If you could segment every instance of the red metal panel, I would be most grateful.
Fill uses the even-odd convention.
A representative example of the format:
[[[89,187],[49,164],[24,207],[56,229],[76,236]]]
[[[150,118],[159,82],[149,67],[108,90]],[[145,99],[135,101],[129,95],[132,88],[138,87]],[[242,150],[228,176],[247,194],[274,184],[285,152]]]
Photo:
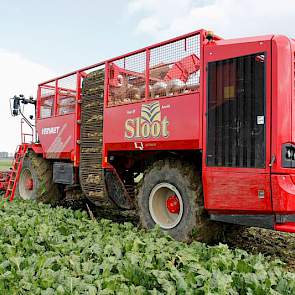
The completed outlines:
[[[191,146],[187,146],[187,148],[195,149],[201,147],[196,143],[199,143],[200,133],[199,118],[200,114],[199,105],[200,93],[196,93],[169,98],[165,98],[158,100],[152,100],[147,103],[137,103],[129,105],[124,105],[105,109],[104,114],[105,118],[104,123],[104,143],[107,147],[118,150],[129,149],[135,150],[140,148],[140,144],[136,148],[135,143],[144,143],[144,146],[154,150],[158,149],[161,142],[161,149],[172,149],[179,148],[181,141],[184,147],[186,142],[189,142]],[[150,108],[150,122],[146,122],[145,111],[146,105],[149,113],[149,106],[154,103],[154,109]]]
[[[36,110],[36,119],[37,121],[40,117],[40,102],[41,92],[41,88],[42,87],[38,86],[37,95]]]
[[[287,222],[289,223],[280,224],[276,224],[275,226],[275,230],[284,232],[295,233],[295,223],[293,222]]]
[[[108,88],[109,82],[109,74],[108,76],[109,70],[109,65],[107,61],[105,64],[105,73],[104,90],[104,119],[105,117],[105,109],[108,103],[109,91],[109,86]],[[105,168],[112,168],[110,164],[108,163],[107,154],[107,149],[105,144],[103,144],[103,149],[102,153],[103,157],[102,162],[102,167]],[[105,122],[104,123],[105,125]]]
[[[295,176],[294,174],[292,175],[272,175],[271,179],[272,181],[273,206],[274,212],[284,214],[284,213],[289,214],[294,214],[295,212],[295,185],[292,179],[292,177],[295,181]]]
[[[107,156],[107,152],[112,151],[119,151],[142,150],[146,151],[165,150],[196,150],[200,148],[200,144],[199,140],[177,140],[169,141],[168,143],[165,141],[158,141],[151,140],[144,142],[140,141],[136,141],[120,143],[113,143],[105,144],[105,148],[106,152],[104,155],[105,157]]]
[[[248,169],[249,172],[239,173],[233,168],[228,168],[227,171],[219,171],[222,169],[208,169],[203,172],[203,180],[205,199],[205,208],[209,210],[220,211],[224,210],[228,212],[237,210],[245,213],[248,212],[271,212],[272,210],[270,186],[270,179],[269,174],[261,173],[256,173],[259,171],[250,171],[253,169]]]
[[[254,53],[265,52],[267,51],[269,55],[269,61],[271,57],[270,53],[271,39],[272,35],[267,39],[258,39],[254,38],[255,42],[250,38],[236,39],[228,40],[224,40],[216,42],[214,46],[206,45],[204,49],[205,49],[204,54],[204,60],[207,62],[220,60],[253,54]],[[240,40],[244,40],[244,42],[240,42]]]
[[[149,85],[150,77],[150,73],[149,69],[150,63],[150,50],[148,49],[146,49],[146,71],[145,88],[145,99],[147,99],[149,97],[150,93]]]
[[[295,130],[295,122],[292,122],[292,107],[295,112],[295,103],[292,104],[292,84],[294,83],[292,77],[293,76],[292,69],[292,53],[289,39],[283,36],[274,36],[272,43],[272,57],[273,61],[272,66],[272,137],[272,153],[276,158],[276,159],[272,167],[272,173],[293,173],[292,169],[282,168],[282,143],[295,143],[295,134],[293,134],[292,129]]]
[[[74,161],[74,166],[77,167],[79,166],[80,158],[80,146],[79,142],[80,138],[80,133],[81,127],[80,129],[81,113],[81,106],[80,102],[81,96],[81,75],[78,71],[77,73],[76,82],[76,96],[75,115],[75,125],[74,123],[75,131],[75,136],[74,140],[75,144]]]
[[[31,145],[30,144],[28,148],[33,150],[36,154],[43,154],[44,152],[43,148],[42,148],[41,144],[35,144],[37,143]]]
[[[255,43],[259,44],[260,43],[268,42],[272,39],[274,35],[263,35],[265,36],[260,36],[246,37],[230,39],[221,39],[214,43],[220,46],[225,45],[233,45],[237,47],[235,48],[238,48],[240,44],[244,44],[244,45],[248,43],[249,46],[251,46]],[[262,43],[261,45],[263,45]],[[242,48],[241,50],[243,50]]]
[[[272,208],[270,184],[270,169],[268,165],[270,161],[270,131],[271,122],[270,118],[271,94],[271,36],[259,38],[248,38],[228,40],[221,40],[213,43],[214,45],[209,44],[204,47],[204,63],[201,69],[203,73],[202,87],[203,93],[203,181],[205,204],[206,209],[211,210],[239,211],[260,212],[271,212]],[[266,76],[266,110],[265,114],[266,118],[266,169],[261,169],[210,167],[206,167],[206,114],[207,110],[206,101],[206,66],[208,62],[243,56],[260,52],[266,52],[267,67]]]
[[[55,83],[55,90],[54,105],[54,115],[55,117],[58,113],[57,114],[58,101],[59,93],[58,84],[58,80],[56,80]]]
[[[75,130],[74,126],[75,122],[75,114],[68,114],[70,115],[56,116],[58,117],[43,119],[38,121],[37,130],[39,137],[40,142],[47,158],[66,158],[71,159],[71,154],[75,147],[75,141],[74,143],[75,135]]]

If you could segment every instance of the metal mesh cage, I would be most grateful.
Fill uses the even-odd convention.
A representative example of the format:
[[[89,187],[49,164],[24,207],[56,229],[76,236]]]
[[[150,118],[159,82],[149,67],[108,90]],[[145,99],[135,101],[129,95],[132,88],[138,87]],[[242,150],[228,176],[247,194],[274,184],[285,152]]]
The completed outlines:
[[[77,81],[83,82],[83,78],[87,77],[88,84],[93,82],[98,88],[102,88],[106,95],[107,103],[108,106],[113,106],[138,102],[145,100],[163,97],[185,94],[199,90],[200,70],[200,50],[201,44],[200,31],[194,33],[142,49],[134,53],[130,53],[122,57],[104,62],[81,70],[62,77],[47,83],[40,85],[40,118],[47,118],[53,116],[70,114],[75,112],[77,97],[78,96],[77,89],[83,88],[83,83],[78,86]],[[100,68],[107,64],[107,85],[104,90],[104,75],[105,71]]]
[[[76,98],[76,93],[77,75],[73,74],[60,79],[58,79],[52,82],[47,83],[40,86],[40,118],[42,119],[47,118],[58,115],[63,115],[70,114],[75,112]]]
[[[199,68],[200,64],[199,60],[200,54],[199,34],[191,37],[182,39],[153,49],[150,52],[150,67],[149,72],[150,79],[149,83],[150,87],[150,97],[154,98],[164,96],[178,95],[182,93],[187,93],[198,89],[199,85]]]
[[[200,36],[197,32],[195,35],[188,37],[183,37],[162,45],[158,45],[144,49],[134,54],[116,60],[109,63],[108,74],[108,106],[112,106],[131,103],[141,101],[144,99],[164,97],[190,93],[199,89],[200,70]]]
[[[40,118],[45,119],[43,118],[48,118],[52,116],[53,116],[54,112],[55,89],[55,82],[52,82],[45,85],[42,85],[40,91]]]
[[[115,105],[129,103],[139,101],[145,98],[146,69],[146,52],[141,52],[131,56],[122,58],[109,64],[109,105]]]
[[[73,113],[75,112],[76,96],[76,84],[77,76],[76,74],[64,78],[59,80],[58,79],[58,84],[57,105],[57,114],[60,115],[64,115],[68,114]]]

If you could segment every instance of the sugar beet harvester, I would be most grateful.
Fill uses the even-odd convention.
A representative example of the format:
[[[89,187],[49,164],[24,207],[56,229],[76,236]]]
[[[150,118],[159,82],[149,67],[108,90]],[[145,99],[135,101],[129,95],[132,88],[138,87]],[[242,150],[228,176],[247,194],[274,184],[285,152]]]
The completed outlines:
[[[208,240],[215,237],[228,224],[253,226],[295,233],[295,41],[286,37],[272,35],[258,37],[224,40],[203,29],[195,32],[99,63],[40,84],[36,101],[15,96],[13,114],[20,114],[20,103],[34,103],[36,107],[36,141],[27,141],[23,133],[23,143],[18,147],[5,196],[11,200],[15,197],[55,203],[67,199],[87,198],[106,216],[137,217],[145,228],[151,228],[156,224],[179,240],[199,239]]]

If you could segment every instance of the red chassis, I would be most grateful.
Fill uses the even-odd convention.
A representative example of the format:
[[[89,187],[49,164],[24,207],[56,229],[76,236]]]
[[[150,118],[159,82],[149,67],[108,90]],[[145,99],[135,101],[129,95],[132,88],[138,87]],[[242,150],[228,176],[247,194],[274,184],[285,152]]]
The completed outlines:
[[[0,171],[0,191],[6,191],[10,175],[10,171]]]
[[[38,150],[48,159],[62,159],[72,161],[78,171],[80,159],[80,134],[81,112],[80,107],[83,79],[91,71],[101,69],[105,71],[103,144],[103,168],[111,167],[110,158],[117,153],[124,156],[127,152],[126,165],[132,165],[132,155],[140,153],[141,157],[151,157],[157,152],[173,151],[178,155],[188,151],[200,154],[200,163],[196,163],[196,168],[202,172],[205,207],[213,220],[231,222],[238,219],[242,224],[257,225],[257,220],[261,219],[275,229],[295,233],[295,122],[293,118],[295,110],[294,68],[295,60],[295,41],[286,37],[273,35],[257,37],[227,40],[211,36],[204,29],[195,32],[173,39],[109,60],[88,67],[40,84],[38,89],[36,126],[39,139]]]

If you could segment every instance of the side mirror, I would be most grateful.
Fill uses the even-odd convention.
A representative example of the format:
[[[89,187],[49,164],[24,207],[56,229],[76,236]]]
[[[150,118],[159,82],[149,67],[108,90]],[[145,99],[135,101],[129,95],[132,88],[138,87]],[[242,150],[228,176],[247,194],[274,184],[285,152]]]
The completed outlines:
[[[36,100],[33,99],[33,97],[31,97],[28,99],[25,98],[22,94],[18,96],[15,95],[13,98],[10,99],[10,105],[12,117],[13,116],[23,115],[23,109],[24,105],[28,104],[32,104],[36,106]]]
[[[20,113],[21,110],[20,99],[21,101],[20,97],[15,96],[9,100],[14,102],[12,104],[10,103],[11,112],[12,116],[18,116]]]

